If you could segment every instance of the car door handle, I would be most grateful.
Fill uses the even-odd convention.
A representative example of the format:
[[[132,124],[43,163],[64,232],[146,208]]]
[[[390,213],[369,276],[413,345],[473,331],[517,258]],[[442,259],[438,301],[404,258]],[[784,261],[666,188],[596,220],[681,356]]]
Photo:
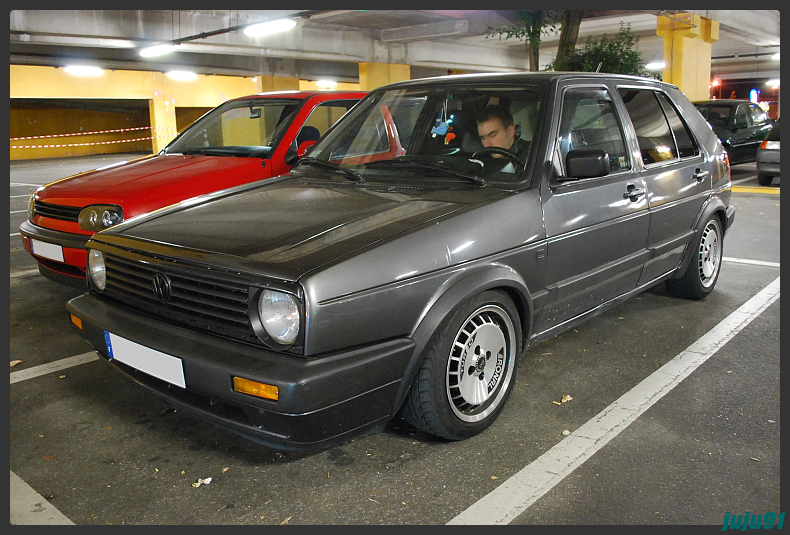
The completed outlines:
[[[627,191],[623,194],[623,198],[627,198],[634,202],[638,200],[640,196],[644,195],[645,193],[644,189],[637,188],[632,184],[627,185]]]
[[[692,176],[697,182],[701,182],[704,179],[710,174],[709,171],[704,171],[698,168],[697,168]]]

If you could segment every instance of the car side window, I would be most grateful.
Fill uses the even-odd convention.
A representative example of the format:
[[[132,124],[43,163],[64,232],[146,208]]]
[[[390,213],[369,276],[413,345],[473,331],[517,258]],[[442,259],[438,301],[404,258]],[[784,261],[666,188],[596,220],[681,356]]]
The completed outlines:
[[[660,104],[655,91],[646,89],[619,88],[619,92],[622,97],[636,133],[643,162],[648,165],[678,158],[678,152],[670,126]]]
[[[748,127],[746,106],[742,104],[737,107],[735,115],[734,126],[736,128],[743,128]]]
[[[755,126],[764,124],[768,121],[768,117],[767,113],[762,110],[759,106],[750,103],[749,109],[753,125]]]
[[[356,103],[356,101],[331,101],[319,104],[315,107],[306,120],[296,137],[295,142],[297,148],[302,142],[309,141],[316,141]]]
[[[617,117],[614,105],[607,90],[602,88],[571,88],[566,91],[563,98],[562,113],[558,140],[560,157],[563,167],[568,153],[573,150],[603,150],[609,155],[611,173],[631,169],[630,160],[627,153],[623,132]]]
[[[684,120],[679,114],[669,98],[666,94],[659,92],[657,94],[663,110],[666,115],[676,141],[678,151],[680,158],[691,157],[700,153],[691,135],[690,130]]]

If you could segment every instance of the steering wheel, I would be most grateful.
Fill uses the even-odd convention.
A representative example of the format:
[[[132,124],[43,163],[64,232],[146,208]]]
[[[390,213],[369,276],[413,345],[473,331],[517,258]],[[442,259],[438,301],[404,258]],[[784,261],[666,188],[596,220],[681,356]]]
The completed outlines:
[[[507,149],[499,147],[487,147],[474,152],[471,158],[476,158],[483,155],[492,154],[499,154],[506,157],[517,166],[521,169],[524,169],[526,163],[522,161],[517,154]]]

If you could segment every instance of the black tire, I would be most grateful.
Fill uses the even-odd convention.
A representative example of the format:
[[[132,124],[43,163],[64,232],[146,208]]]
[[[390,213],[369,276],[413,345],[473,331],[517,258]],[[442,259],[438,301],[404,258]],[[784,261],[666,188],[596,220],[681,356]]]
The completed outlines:
[[[758,173],[757,178],[758,183],[762,186],[769,186],[772,184],[773,178],[772,176]]]
[[[424,359],[404,402],[402,416],[412,425],[436,436],[451,440],[461,440],[478,434],[491,425],[501,413],[516,380],[517,363],[521,345],[521,331],[518,313],[512,301],[505,293],[498,291],[486,291],[464,303],[442,323],[424,351]]]
[[[675,296],[695,300],[702,299],[712,291],[717,281],[720,272],[723,253],[723,232],[718,216],[712,215],[705,222],[698,233],[694,243],[694,254],[683,275],[679,278],[666,280],[666,284],[669,291]]]

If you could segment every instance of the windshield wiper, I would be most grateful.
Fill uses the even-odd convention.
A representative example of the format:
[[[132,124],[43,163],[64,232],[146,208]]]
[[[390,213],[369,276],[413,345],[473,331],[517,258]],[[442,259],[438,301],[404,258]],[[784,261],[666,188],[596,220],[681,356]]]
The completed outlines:
[[[486,182],[484,178],[476,175],[470,174],[455,170],[447,166],[423,160],[415,159],[392,159],[388,160],[381,160],[368,163],[365,167],[381,166],[404,167],[428,169],[445,172],[455,176],[465,178],[480,186],[484,186]]]
[[[358,183],[362,183],[365,182],[365,178],[359,173],[353,170],[346,168],[334,163],[312,157],[306,157],[299,160],[297,165],[302,164],[315,165],[341,172]]]

